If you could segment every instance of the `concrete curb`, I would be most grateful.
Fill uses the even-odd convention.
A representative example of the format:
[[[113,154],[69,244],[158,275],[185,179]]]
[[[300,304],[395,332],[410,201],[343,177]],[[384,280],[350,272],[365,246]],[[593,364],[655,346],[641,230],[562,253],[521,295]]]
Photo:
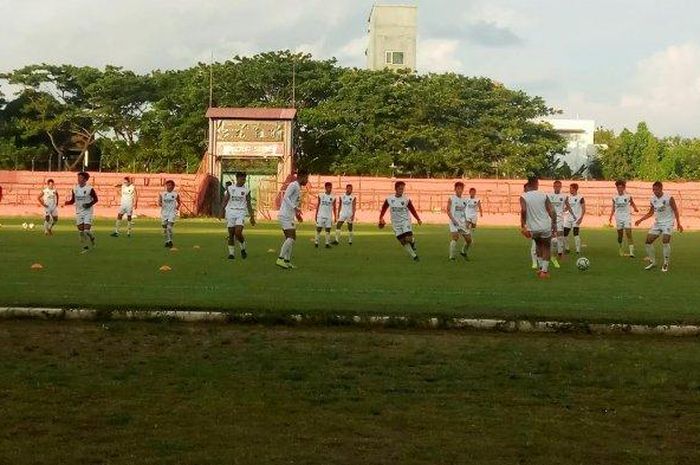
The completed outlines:
[[[618,335],[622,334],[682,337],[700,337],[700,325],[684,325],[674,324],[652,325],[617,323],[595,323],[464,318],[451,318],[392,316],[358,316],[289,314],[285,315],[242,313],[232,313],[217,311],[183,311],[145,310],[135,311],[121,310],[105,311],[90,309],[33,308],[24,307],[0,307],[0,319],[77,320],[122,321],[175,321],[191,323],[230,323],[249,324],[254,323],[288,325],[376,327],[395,328],[458,329],[515,333],[557,333],[603,335]]]

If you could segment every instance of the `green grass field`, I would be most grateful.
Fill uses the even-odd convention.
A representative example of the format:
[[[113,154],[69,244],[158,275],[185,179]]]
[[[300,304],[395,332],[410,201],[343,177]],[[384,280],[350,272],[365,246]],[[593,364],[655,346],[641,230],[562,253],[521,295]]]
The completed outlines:
[[[2,321],[0,325],[0,463],[5,464],[312,464],[608,464],[700,464],[700,344],[690,339],[545,335],[536,336],[435,331],[381,331],[204,325]]]
[[[113,222],[97,223],[98,248],[82,256],[71,218],[63,218],[54,237],[44,237],[41,231],[22,231],[19,219],[4,219],[0,232],[3,278],[0,282],[0,304],[103,308],[177,308],[288,313],[299,312],[339,314],[389,314],[547,318],[593,321],[666,322],[670,321],[700,323],[700,288],[697,284],[700,237],[697,233],[675,234],[671,273],[643,272],[643,231],[637,231],[638,259],[618,257],[614,230],[584,230],[584,254],[593,262],[589,272],[578,272],[571,257],[547,282],[540,282],[530,270],[529,245],[514,229],[478,229],[470,262],[446,260],[448,240],[444,226],[416,226],[420,263],[412,263],[396,242],[389,228],[380,232],[376,227],[360,226],[352,248],[344,244],[331,250],[312,248],[312,224],[303,223],[293,257],[299,269],[287,272],[274,266],[282,235],[273,222],[247,229],[250,258],[231,262],[226,259],[224,225],[214,220],[191,220],[178,223],[175,229],[175,253],[164,249],[157,221],[138,220],[134,237],[108,238]],[[167,274],[157,271],[165,263],[174,269]],[[35,261],[45,266],[41,271],[29,270]]]

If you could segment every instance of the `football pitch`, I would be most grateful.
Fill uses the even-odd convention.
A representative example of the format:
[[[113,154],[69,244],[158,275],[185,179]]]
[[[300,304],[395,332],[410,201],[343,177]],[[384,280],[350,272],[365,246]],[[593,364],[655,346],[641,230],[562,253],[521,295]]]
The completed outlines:
[[[584,255],[592,261],[591,269],[583,273],[575,268],[575,257],[567,257],[560,270],[552,270],[552,280],[540,281],[530,269],[529,244],[514,228],[478,228],[470,260],[447,261],[448,236],[445,226],[415,226],[420,262],[414,264],[396,242],[389,228],[382,230],[370,225],[359,225],[352,247],[346,244],[346,231],[341,245],[328,249],[312,247],[313,225],[308,222],[301,224],[293,260],[299,269],[287,272],[274,266],[282,238],[276,222],[246,228],[249,259],[226,260],[225,224],[214,220],[181,220],[175,227],[175,251],[165,250],[158,222],[138,219],[133,237],[109,238],[113,221],[101,221],[96,224],[97,248],[82,256],[72,218],[64,217],[52,237],[44,237],[38,217],[32,220],[37,226],[34,231],[24,231],[20,225],[29,219],[5,218],[0,233],[3,278],[0,282],[0,305],[97,308],[102,309],[186,309],[283,314],[298,313],[340,315],[369,314],[396,315],[543,318],[592,322],[611,321],[650,323],[681,322],[700,323],[700,288],[697,284],[697,269],[700,262],[699,233],[674,234],[671,272],[643,271],[644,230],[636,230],[637,259],[618,257],[615,232],[611,229],[583,230]],[[44,265],[40,271],[29,269],[34,262]],[[170,272],[158,271],[163,264],[172,267]]]
[[[307,464],[621,464],[691,464],[700,462],[697,439],[700,434],[700,345],[693,339],[472,333],[449,331],[371,331],[355,328],[304,328],[146,323],[2,321],[0,331],[0,463],[7,464]]]

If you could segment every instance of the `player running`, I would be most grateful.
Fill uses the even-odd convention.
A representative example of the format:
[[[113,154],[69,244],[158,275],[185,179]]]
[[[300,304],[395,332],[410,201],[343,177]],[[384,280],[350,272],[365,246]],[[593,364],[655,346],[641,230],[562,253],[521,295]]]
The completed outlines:
[[[127,237],[131,237],[131,234],[133,226],[132,216],[134,211],[138,205],[138,194],[135,186],[131,178],[125,176],[122,185],[116,185],[115,188],[119,190],[120,196],[120,206],[115,223],[115,228],[111,236],[114,237],[118,237],[120,233],[121,221],[125,215],[127,218]]]
[[[347,184],[345,193],[340,198],[338,205],[337,218],[338,220],[336,225],[335,238],[332,245],[339,245],[343,224],[347,222],[348,234],[348,245],[352,245],[353,241],[353,235],[354,223],[357,205],[357,201],[356,197],[353,193],[353,184]]]
[[[395,184],[395,194],[388,197],[382,206],[378,225],[380,229],[385,227],[384,215],[389,208],[392,225],[397,239],[414,261],[420,261],[416,251],[415,240],[413,234],[411,220],[411,214],[421,226],[422,222],[410,199],[404,195],[405,186],[405,182],[398,180]]]
[[[95,237],[91,230],[94,206],[98,201],[98,197],[93,187],[87,184],[90,176],[88,172],[81,172],[77,174],[78,183],[71,191],[71,198],[65,202],[65,206],[71,205],[75,205],[76,213],[76,224],[79,232],[81,244],[83,244],[83,249],[81,253],[86,253],[90,250],[90,246],[95,247]],[[89,239],[90,245],[86,243]]]
[[[569,233],[573,230],[575,245],[575,250],[577,255],[581,254],[581,247],[580,228],[586,213],[586,207],[584,197],[578,194],[579,188],[578,183],[571,183],[569,193],[566,199],[566,207],[567,212],[564,223],[564,234],[565,252],[568,253],[570,252],[568,241]]]
[[[470,224],[467,218],[467,200],[463,196],[463,192],[465,186],[463,182],[456,182],[454,186],[455,194],[448,199],[447,206],[447,213],[450,221],[449,226],[451,237],[449,248],[449,259],[453,261],[456,259],[456,253],[457,247],[460,237],[464,239],[464,244],[460,253],[463,258],[468,259],[467,253],[472,241]]]
[[[553,184],[553,193],[549,194],[550,201],[557,217],[557,230],[555,235],[552,240],[553,248],[556,248],[557,257],[562,260],[564,252],[564,225],[565,213],[567,209],[567,196],[561,192],[562,186],[562,182],[559,180],[555,180]],[[553,255],[552,259],[552,263],[555,268],[560,268],[558,260]]]
[[[556,233],[556,214],[547,194],[537,190],[539,185],[537,178],[534,178],[528,181],[529,185],[529,189],[521,195],[520,201],[521,209],[521,231],[523,235],[534,240],[537,248],[537,256],[539,268],[538,275],[539,279],[547,279],[550,277],[549,272],[549,263],[551,256],[551,241],[552,235]]]
[[[171,180],[167,180],[165,184],[166,190],[160,193],[158,200],[158,205],[161,209],[161,213],[162,227],[164,231],[165,241],[165,248],[173,248],[173,229],[181,204],[181,200],[179,195],[175,190],[175,182]]]
[[[671,250],[671,237],[674,226],[674,221],[679,232],[683,232],[684,228],[681,224],[679,212],[674,198],[663,192],[663,184],[658,181],[653,184],[653,195],[650,202],[650,208],[647,214],[635,222],[636,227],[644,221],[652,216],[656,215],[655,222],[649,231],[646,240],[646,250],[649,263],[644,270],[652,270],[656,265],[656,254],[654,243],[659,236],[662,236],[664,262],[662,268],[662,272],[667,272],[669,269]]]
[[[331,248],[331,236],[330,234],[332,226],[336,219],[336,199],[332,192],[332,183],[326,182],[324,185],[324,193],[318,194],[317,198],[316,215],[315,213],[316,222],[315,247],[319,248],[320,235],[321,231],[325,230],[325,248]]]
[[[623,246],[623,236],[626,235],[629,247],[629,257],[635,258],[635,250],[632,231],[632,222],[631,207],[635,213],[639,211],[632,197],[626,193],[626,182],[622,180],[618,180],[615,184],[617,191],[617,195],[613,196],[612,201],[612,207],[608,223],[612,225],[613,214],[616,220],[617,238],[619,246],[619,255],[624,257]]]
[[[280,253],[276,263],[277,266],[284,269],[292,269],[296,268],[291,262],[292,253],[296,238],[296,230],[295,219],[299,222],[303,222],[302,212],[300,208],[301,196],[301,187],[305,186],[308,182],[308,172],[304,171],[299,171],[295,180],[288,185],[282,200],[278,218],[284,234],[285,239],[281,247]]]
[[[52,229],[58,220],[58,212],[59,196],[57,191],[54,186],[54,179],[48,179],[45,186],[42,190],[38,197],[39,204],[44,208],[44,235],[53,235]]]
[[[483,217],[483,211],[480,199],[475,196],[477,192],[475,188],[470,188],[469,192],[469,196],[466,200],[466,218],[469,225],[470,229],[476,229],[477,225],[478,217]]]
[[[242,260],[247,258],[247,246],[243,231],[245,224],[245,217],[248,216],[251,226],[255,226],[256,222],[252,205],[252,200],[250,190],[245,186],[246,180],[246,173],[238,172],[235,175],[236,183],[227,186],[223,202],[224,208],[222,212],[222,218],[226,218],[228,234],[228,260],[235,260],[235,244],[238,240]]]

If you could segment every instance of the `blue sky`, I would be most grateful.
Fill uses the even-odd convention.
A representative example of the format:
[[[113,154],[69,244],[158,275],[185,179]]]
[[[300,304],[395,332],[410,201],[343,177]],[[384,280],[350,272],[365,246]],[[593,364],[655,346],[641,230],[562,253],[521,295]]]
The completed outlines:
[[[700,136],[700,2],[688,0],[421,0],[402,2],[419,6],[419,72],[449,71],[486,76],[545,98],[549,104],[564,111],[564,116],[595,119],[598,124],[618,129],[646,120],[659,135]],[[182,68],[207,59],[213,50],[217,59],[269,50],[284,49],[307,51],[321,58],[335,56],[345,66],[363,66],[367,17],[373,1],[365,0],[0,0],[0,71],[38,62],[102,65],[112,63],[143,72],[158,68]]]

